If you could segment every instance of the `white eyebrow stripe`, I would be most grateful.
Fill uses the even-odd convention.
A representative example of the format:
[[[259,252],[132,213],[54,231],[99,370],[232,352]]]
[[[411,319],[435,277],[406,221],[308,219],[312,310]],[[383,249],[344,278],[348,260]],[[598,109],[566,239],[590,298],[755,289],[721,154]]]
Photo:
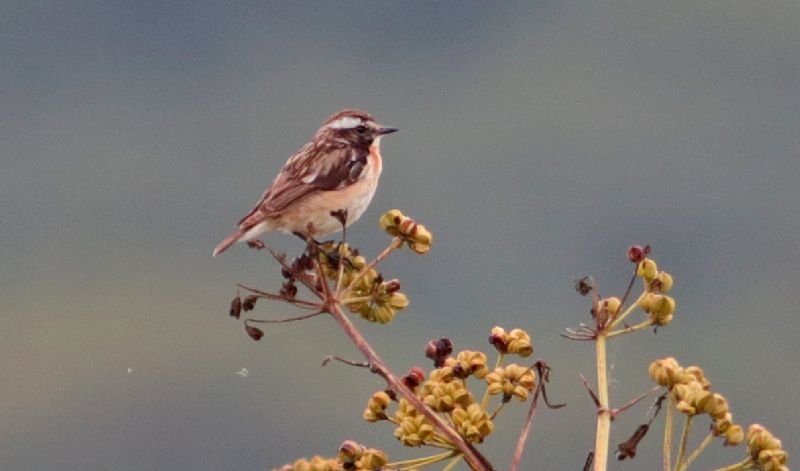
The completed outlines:
[[[328,127],[334,129],[343,129],[354,128],[360,125],[363,125],[363,119],[359,118],[347,116],[338,119],[329,124]]]

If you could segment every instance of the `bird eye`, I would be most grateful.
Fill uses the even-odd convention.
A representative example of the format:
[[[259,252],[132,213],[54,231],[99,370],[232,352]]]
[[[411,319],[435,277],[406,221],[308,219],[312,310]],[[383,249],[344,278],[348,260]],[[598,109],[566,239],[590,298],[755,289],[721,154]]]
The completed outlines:
[[[355,129],[355,131],[359,134],[364,134],[366,131],[366,127],[362,125],[363,126],[357,126]]]

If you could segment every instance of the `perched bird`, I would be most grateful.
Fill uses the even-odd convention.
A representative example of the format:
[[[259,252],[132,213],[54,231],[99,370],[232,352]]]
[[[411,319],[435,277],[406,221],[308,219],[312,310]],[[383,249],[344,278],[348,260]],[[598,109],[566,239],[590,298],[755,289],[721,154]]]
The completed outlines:
[[[237,242],[242,241],[258,244],[257,237],[264,232],[275,230],[300,234],[311,237],[324,236],[342,229],[359,219],[369,204],[377,187],[382,168],[380,149],[381,137],[398,129],[380,126],[371,115],[359,110],[345,109],[328,118],[314,135],[312,139],[288,160],[252,211],[239,222],[237,230],[218,244],[213,253],[215,257]]]

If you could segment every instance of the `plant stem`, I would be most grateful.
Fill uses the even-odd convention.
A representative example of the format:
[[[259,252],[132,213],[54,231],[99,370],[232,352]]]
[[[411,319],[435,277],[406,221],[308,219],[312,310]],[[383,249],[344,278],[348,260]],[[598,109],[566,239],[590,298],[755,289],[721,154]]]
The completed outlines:
[[[488,405],[490,394],[489,396],[489,391],[488,387],[487,387],[482,398],[480,403],[480,407],[485,410]],[[496,361],[494,369],[496,369],[500,367],[506,354],[500,353]]]
[[[437,455],[433,455],[390,463],[386,465],[386,468],[391,469],[409,469],[416,467],[426,466],[441,461],[448,459],[457,455],[458,451],[449,451]]]
[[[509,471],[517,471],[520,462],[522,457],[529,433],[532,427],[538,403],[539,394],[543,389],[543,383],[544,379],[539,374],[539,382],[536,387],[523,429],[520,434],[515,451],[512,457],[512,463]]]
[[[395,237],[387,247],[377,256],[365,266],[343,291],[338,291],[338,296],[340,299],[346,297],[356,284],[373,268],[385,258],[393,251],[402,246],[404,240],[400,237]]]
[[[674,408],[671,397],[669,403],[667,406],[664,431],[663,454],[663,471],[671,471],[671,448],[672,444],[671,442],[675,408]]]
[[[599,331],[596,340],[597,383],[597,389],[599,405],[597,416],[596,443],[595,445],[594,466],[594,471],[606,471],[607,463],[611,416],[611,412],[609,408],[607,372],[606,363],[607,359],[606,352],[606,341],[607,337],[605,331]]]
[[[621,329],[610,332],[606,337],[614,337],[616,336],[634,332],[640,330],[647,328],[653,325],[653,321],[649,319],[641,323]]]
[[[647,293],[645,290],[626,310],[614,319],[608,327],[609,330],[615,327],[621,323],[627,316],[637,308],[640,301]]]
[[[753,464],[750,457],[740,462],[723,468],[719,468],[714,471],[741,471],[753,468]]]
[[[373,370],[383,378],[391,389],[406,400],[417,410],[430,420],[435,430],[458,448],[463,453],[468,465],[475,471],[493,471],[494,469],[491,465],[472,445],[468,443],[439,416],[428,407],[392,373],[383,361],[372,348],[344,313],[339,304],[329,302],[326,308],[345,333],[366,358]]]
[[[679,471],[684,471],[688,469],[689,465],[697,459],[707,446],[711,444],[716,437],[713,433],[708,433],[707,435],[701,443],[688,457],[683,465],[679,469]]]
[[[691,429],[692,422],[693,416],[687,415],[684,424],[681,436],[681,440],[679,446],[678,453],[676,459],[675,467],[676,471],[682,468],[687,446],[689,434]]]
[[[455,466],[461,459],[461,457],[457,456],[446,466],[444,467],[442,471],[451,471]]]

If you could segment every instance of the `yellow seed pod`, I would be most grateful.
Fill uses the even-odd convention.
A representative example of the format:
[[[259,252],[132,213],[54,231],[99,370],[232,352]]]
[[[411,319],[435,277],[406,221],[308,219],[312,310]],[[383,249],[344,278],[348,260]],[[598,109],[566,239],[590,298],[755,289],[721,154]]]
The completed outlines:
[[[392,209],[383,214],[380,219],[379,222],[381,228],[392,236],[396,236],[400,234],[398,227],[399,225],[405,217],[401,211],[397,209]]]
[[[650,292],[646,292],[638,301],[637,306],[644,311],[650,313],[653,299],[656,295]]]
[[[682,369],[676,360],[672,356],[667,358],[660,359],[651,363],[648,370],[650,376],[659,386],[671,387],[675,384],[678,383],[683,373]]]
[[[408,242],[409,247],[415,252],[419,254],[426,254],[431,250],[433,236],[427,228],[421,224],[417,224],[415,232],[411,237]]]
[[[668,273],[664,271],[660,271],[656,277],[657,284],[659,292],[667,292],[671,290],[673,286],[673,277]]]
[[[657,267],[656,262],[649,258],[646,258],[640,262],[637,267],[637,276],[644,278],[645,280],[649,282],[656,278],[657,271]]]
[[[712,424],[712,432],[716,435],[721,435],[725,433],[733,424],[732,418],[732,414],[728,411],[723,417],[715,419]]]
[[[359,271],[365,267],[367,263],[365,258],[364,257],[359,255],[360,256],[352,257],[349,259],[350,263],[351,266],[355,269]]]
[[[734,424],[727,428],[724,433],[725,439],[724,446],[736,446],[744,441],[744,432],[741,426],[737,424]]]
[[[622,303],[618,297],[613,296],[609,298],[606,298],[601,301],[603,305],[603,309],[605,309],[608,314],[613,316],[617,314]]]
[[[379,470],[384,468],[388,462],[388,457],[386,453],[380,450],[374,449],[365,449],[356,469],[369,470]]]
[[[668,315],[673,313],[675,309],[676,305],[674,299],[669,296],[665,295],[654,295],[651,301],[650,306],[650,312],[660,315]]]
[[[385,391],[378,391],[372,395],[362,415],[363,419],[368,422],[375,422],[386,419],[385,411],[391,402],[391,399]]]
[[[532,355],[533,351],[533,348],[530,336],[527,332],[521,329],[513,329],[508,333],[507,344],[507,352],[511,354],[516,354],[523,358]]]
[[[359,459],[360,459],[363,454],[363,446],[351,440],[346,440],[341,444],[336,458],[343,463],[348,464],[352,464]]]
[[[649,314],[649,319],[654,325],[659,326],[663,326],[668,325],[672,321],[674,316],[671,313],[667,314],[661,312],[651,311]]]
[[[486,355],[482,352],[476,351],[463,351],[458,353],[456,359],[449,358],[448,360],[455,360],[452,364],[453,369],[457,371],[462,379],[474,374],[476,378],[482,379],[488,374],[487,359]]]
[[[432,437],[434,429],[425,416],[421,415],[411,417],[405,417],[399,422],[399,426],[395,429],[394,434],[405,446],[420,446],[427,440]]]
[[[786,451],[782,450],[765,450],[760,452],[757,460],[758,468],[764,471],[789,471],[789,468],[785,466],[788,456]]]
[[[494,427],[488,414],[477,404],[471,404],[466,409],[462,408],[458,408],[453,411],[452,416],[456,431],[470,443],[481,443],[487,435],[493,431]]]
[[[705,390],[709,389],[711,385],[710,381],[705,377],[702,369],[699,366],[694,365],[687,367],[683,370],[687,381],[696,381],[700,383]]]
[[[729,406],[725,397],[718,393],[713,393],[713,397],[709,401],[705,403],[703,412],[707,413],[710,416],[715,419],[723,419],[728,412],[729,414]]]
[[[388,300],[389,306],[395,310],[401,310],[405,309],[408,305],[409,301],[407,297],[404,293],[398,291],[391,294]]]
[[[392,321],[395,315],[395,310],[391,306],[387,305],[375,305],[370,311],[370,316],[366,319],[373,322],[377,322],[381,324],[386,324]]]

